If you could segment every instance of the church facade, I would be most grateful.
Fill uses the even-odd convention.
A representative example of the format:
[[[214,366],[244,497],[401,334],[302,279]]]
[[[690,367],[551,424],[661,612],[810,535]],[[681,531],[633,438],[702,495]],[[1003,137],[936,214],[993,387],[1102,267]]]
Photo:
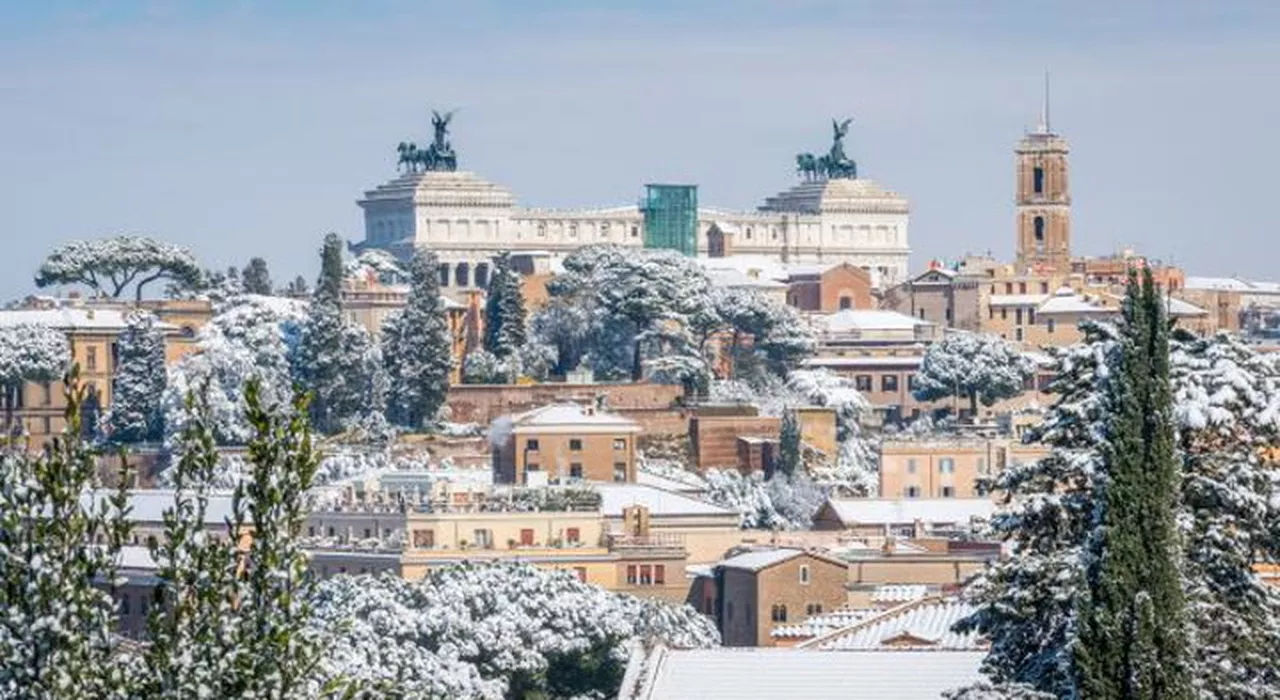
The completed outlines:
[[[408,168],[408,172],[369,191],[357,202],[364,212],[365,238],[358,248],[381,248],[406,257],[419,247],[435,251],[441,261],[441,282],[451,290],[487,287],[491,257],[504,250],[561,259],[584,245],[607,243],[639,248],[644,246],[644,217],[639,205],[568,210],[521,207],[510,190],[465,170]],[[789,263],[848,263],[866,269],[875,285],[885,288],[906,279],[908,272],[908,200],[868,179],[807,174],[802,183],[766,200],[757,210],[743,212],[704,208],[698,210],[696,250],[699,256],[728,254],[762,256]]]

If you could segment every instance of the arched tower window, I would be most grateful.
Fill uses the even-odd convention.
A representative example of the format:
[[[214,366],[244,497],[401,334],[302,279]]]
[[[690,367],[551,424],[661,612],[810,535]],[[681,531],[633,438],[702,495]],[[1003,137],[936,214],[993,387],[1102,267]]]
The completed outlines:
[[[1033,192],[1037,194],[1044,194],[1044,175],[1045,175],[1043,167],[1036,166],[1033,171]]]
[[[1045,239],[1045,221],[1043,216],[1036,216],[1033,221],[1034,233],[1034,238],[1037,243],[1043,244]]]
[[[476,265],[475,276],[475,286],[481,288],[487,288],[489,284],[489,267],[488,263],[480,263]]]
[[[464,262],[456,263],[455,270],[455,276],[456,286],[461,287],[468,287],[470,283],[470,267],[468,263]]]
[[[449,286],[450,277],[449,272],[450,272],[448,263],[442,263],[438,265],[439,277],[439,282],[440,286],[445,287]]]

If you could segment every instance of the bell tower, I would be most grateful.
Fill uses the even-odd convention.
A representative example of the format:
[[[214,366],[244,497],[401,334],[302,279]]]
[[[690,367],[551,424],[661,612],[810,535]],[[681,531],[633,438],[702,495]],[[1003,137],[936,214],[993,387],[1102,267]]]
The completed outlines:
[[[1044,97],[1039,123],[1035,130],[1025,134],[1014,149],[1016,157],[1016,266],[1019,272],[1034,268],[1067,272],[1070,268],[1071,200],[1069,190],[1068,143],[1051,130],[1049,116],[1049,81],[1046,73]]]

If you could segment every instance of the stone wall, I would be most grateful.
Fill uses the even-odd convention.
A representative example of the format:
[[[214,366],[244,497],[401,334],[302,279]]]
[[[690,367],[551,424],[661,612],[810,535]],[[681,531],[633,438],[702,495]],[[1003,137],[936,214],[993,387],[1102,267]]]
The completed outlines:
[[[605,410],[625,415],[629,411],[670,410],[683,391],[680,386],[642,383],[634,384],[576,384],[548,383],[523,386],[515,385],[463,385],[451,387],[448,396],[448,405],[452,413],[452,422],[487,424],[497,417],[525,411],[545,405],[564,402],[587,403],[603,397]]]

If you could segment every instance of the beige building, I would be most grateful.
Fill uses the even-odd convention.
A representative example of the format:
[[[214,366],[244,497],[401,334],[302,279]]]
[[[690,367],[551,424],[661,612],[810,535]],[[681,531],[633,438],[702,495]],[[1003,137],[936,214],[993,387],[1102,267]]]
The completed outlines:
[[[844,604],[847,566],[844,562],[819,553],[797,549],[763,549],[737,554],[717,563],[709,576],[699,576],[690,590],[690,602],[699,610],[715,618],[724,646],[769,646],[775,644],[772,632],[775,627],[838,608]]]
[[[1049,450],[1041,445],[1027,445],[1013,439],[970,436],[941,436],[932,438],[886,439],[881,441],[879,450],[880,478],[879,497],[887,499],[940,499],[953,498],[966,499],[979,497],[976,487],[977,479],[997,474],[1010,464],[1032,462],[1046,455]]]
[[[516,484],[565,483],[580,481],[634,483],[636,476],[636,439],[643,430],[637,423],[594,407],[566,403],[541,407],[512,417],[507,438],[494,451],[495,482]]]

